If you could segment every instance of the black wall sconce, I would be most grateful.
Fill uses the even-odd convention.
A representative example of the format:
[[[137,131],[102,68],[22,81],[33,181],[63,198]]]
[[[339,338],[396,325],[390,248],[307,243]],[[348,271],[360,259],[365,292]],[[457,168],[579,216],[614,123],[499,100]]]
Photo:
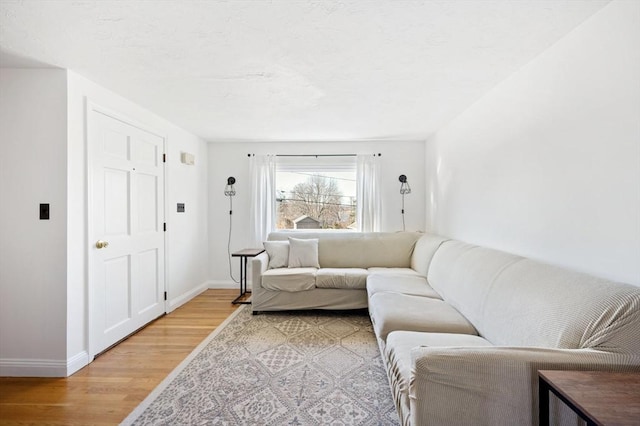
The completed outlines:
[[[405,205],[404,198],[405,194],[409,194],[411,193],[411,189],[407,179],[406,175],[403,174],[399,176],[399,181],[401,182],[400,193],[402,197],[402,207],[401,211],[402,215],[403,231],[407,230],[406,229],[405,224],[405,212],[404,203]]]
[[[224,192],[225,196],[234,196],[237,194],[236,193],[234,185],[236,181],[236,179],[232,176],[227,178],[227,184],[226,184]]]
[[[229,227],[227,247],[228,254],[228,258],[229,276],[234,282],[238,283],[239,281],[235,279],[232,272],[231,259],[231,251],[230,244],[231,246],[232,228],[232,218],[233,202],[233,198],[236,194],[236,191],[234,185],[236,181],[235,177],[231,176],[227,178],[226,185],[224,191],[224,195],[229,197],[229,216]]]

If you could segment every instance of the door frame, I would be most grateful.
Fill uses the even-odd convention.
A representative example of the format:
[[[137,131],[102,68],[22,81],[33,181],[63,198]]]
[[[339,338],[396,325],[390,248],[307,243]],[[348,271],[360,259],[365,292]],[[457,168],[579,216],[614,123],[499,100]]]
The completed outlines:
[[[93,113],[99,113],[159,137],[163,140],[162,144],[163,154],[166,159],[167,143],[167,136],[160,132],[119,112],[103,106],[85,97],[85,118],[86,178],[86,245],[85,250],[86,256],[85,260],[87,265],[86,274],[86,321],[87,328],[86,332],[88,359],[88,363],[92,362],[97,354],[93,332],[95,324],[95,319],[92,313],[93,288],[92,284],[93,274],[92,249],[95,243],[93,236],[94,229],[93,216],[93,203],[94,199],[93,186],[93,175],[94,171],[93,160],[95,153],[92,137],[92,130],[96,124],[93,117]],[[160,206],[163,222],[166,223],[167,201],[167,172],[166,161],[163,161],[162,168],[163,181],[161,190],[164,196],[164,204]],[[164,278],[162,283],[164,294],[168,296],[167,279],[167,240],[165,231],[163,235],[163,244],[164,252],[162,262],[163,262]],[[166,314],[168,305],[168,297],[165,297],[163,309]]]

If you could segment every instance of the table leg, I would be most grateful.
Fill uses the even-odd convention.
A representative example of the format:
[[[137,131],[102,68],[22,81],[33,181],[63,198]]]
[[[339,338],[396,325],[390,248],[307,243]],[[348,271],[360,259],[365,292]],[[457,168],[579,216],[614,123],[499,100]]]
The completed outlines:
[[[240,293],[238,297],[232,301],[232,304],[251,304],[251,301],[243,301],[239,300],[247,293],[247,266],[248,258],[245,256],[240,256],[240,279],[239,281]]]
[[[586,422],[587,426],[597,426],[597,423],[586,414],[571,401],[564,396],[559,390],[554,387],[539,375],[539,426],[549,426],[550,422],[549,419],[550,415],[549,410],[549,398],[550,392],[565,404],[583,420]]]
[[[244,287],[243,294],[246,294],[247,290],[247,262],[248,260],[246,256],[244,259],[244,264],[243,269],[244,267],[243,283]]]
[[[547,382],[541,377],[539,377],[539,426],[549,426],[549,387]]]

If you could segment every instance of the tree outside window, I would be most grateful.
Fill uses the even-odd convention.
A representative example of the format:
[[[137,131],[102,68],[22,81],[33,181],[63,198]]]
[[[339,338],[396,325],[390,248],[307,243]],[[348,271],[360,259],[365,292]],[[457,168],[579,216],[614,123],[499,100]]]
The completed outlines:
[[[276,225],[277,229],[354,229],[356,213],[355,180],[355,172],[280,172],[276,172],[277,206],[278,221]]]

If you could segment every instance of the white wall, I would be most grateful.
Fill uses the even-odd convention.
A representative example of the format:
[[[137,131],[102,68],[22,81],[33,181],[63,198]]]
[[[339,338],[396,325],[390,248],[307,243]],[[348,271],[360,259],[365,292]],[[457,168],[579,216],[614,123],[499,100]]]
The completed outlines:
[[[69,205],[74,207],[69,209],[68,300],[68,357],[80,360],[87,347],[87,236],[86,209],[87,201],[86,178],[85,105],[87,100],[113,111],[165,137],[167,158],[166,169],[166,205],[165,216],[168,227],[166,235],[166,286],[168,294],[168,311],[174,309],[205,289],[208,279],[207,196],[207,178],[206,143],[200,139],[118,95],[73,72],[69,72],[69,170]],[[180,163],[180,151],[196,154],[196,165],[186,166]],[[176,213],[176,202],[186,202],[186,213]]]
[[[63,376],[71,374],[88,363],[87,260],[87,183],[85,107],[87,100],[112,110],[166,137],[166,219],[168,226],[166,237],[166,286],[169,298],[167,309],[171,311],[206,288],[208,279],[207,184],[207,146],[205,142],[125,99],[74,73],[55,69],[0,69],[0,199],[2,203],[0,216],[0,375],[33,376]],[[39,203],[51,203],[51,221],[38,221]],[[196,164],[188,167],[180,163],[180,151],[196,154]],[[186,213],[176,213],[176,202],[186,202]]]
[[[166,217],[168,225],[166,246],[168,262],[169,311],[177,308],[205,289],[209,278],[209,266],[210,260],[208,246],[209,242],[208,229],[208,145],[200,139],[177,128],[172,128],[168,132],[167,211]],[[195,165],[187,165],[180,162],[181,151],[195,155]],[[185,203],[185,213],[177,213],[177,203]]]
[[[508,251],[612,279],[640,285],[640,3],[633,1],[616,1],[607,6],[537,58],[498,86],[427,141],[427,224],[433,231],[459,239]]]
[[[382,211],[382,231],[402,231],[400,183],[397,178],[401,174],[406,174],[413,192],[405,198],[406,230],[425,230],[425,189],[422,183],[425,179],[424,166],[424,141],[400,141],[388,142],[373,141],[369,142],[326,142],[274,143],[270,142],[248,143],[210,143],[209,148],[209,216],[211,268],[212,287],[233,286],[229,272],[227,249],[229,222],[229,197],[224,196],[224,187],[228,176],[233,176],[237,179],[236,188],[237,194],[233,199],[233,227],[231,243],[231,252],[247,247],[250,240],[249,234],[250,183],[248,154],[342,154],[381,153]],[[234,278],[239,279],[239,262],[237,258],[232,258],[232,267]]]
[[[25,365],[30,365],[34,375],[50,376],[66,368],[66,271],[67,259],[66,246],[67,216],[66,165],[66,71],[57,69],[0,69],[0,375],[17,375]],[[39,220],[39,203],[50,203],[50,220]]]

